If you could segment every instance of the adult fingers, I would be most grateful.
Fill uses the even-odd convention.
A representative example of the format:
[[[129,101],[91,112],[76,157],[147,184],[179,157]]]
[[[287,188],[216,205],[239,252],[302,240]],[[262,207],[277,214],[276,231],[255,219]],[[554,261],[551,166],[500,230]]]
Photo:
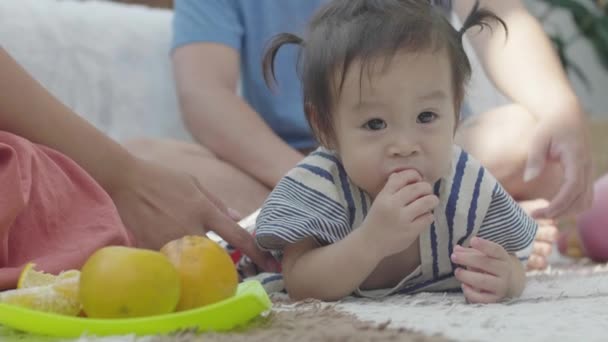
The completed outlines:
[[[544,168],[549,154],[551,140],[549,135],[538,130],[537,132],[532,138],[532,142],[531,142],[523,178],[524,182],[528,182],[539,176]]]
[[[194,176],[190,176],[193,182],[198,189],[204,196],[207,199],[219,210],[230,217],[237,214],[238,213],[230,213],[229,210],[225,204],[218,198],[205,189],[200,183]]]
[[[554,218],[563,216],[576,209],[577,201],[585,201],[584,192],[588,191],[585,182],[587,182],[584,165],[579,163],[579,157],[575,155],[572,150],[568,149],[561,153],[561,159],[564,172],[564,181],[558,192],[550,202],[548,207],[535,212],[534,215],[540,217]]]
[[[247,231],[241,227],[233,220],[215,208],[210,210],[207,210],[203,218],[203,223],[208,230],[212,230],[230,244],[241,251],[252,259],[254,263],[267,271],[274,272],[279,272],[279,264],[269,253],[261,251],[256,244],[252,235]]]
[[[201,190],[202,201],[201,206],[201,223],[205,230],[210,230],[214,232],[234,247],[238,249],[251,258],[253,262],[265,270],[273,272],[278,272],[280,268],[278,263],[269,253],[261,251],[256,244],[252,235],[240,226],[231,218],[226,214],[227,210],[223,205],[224,211],[217,206],[217,203],[221,203],[211,195],[206,195],[206,191],[199,186]]]

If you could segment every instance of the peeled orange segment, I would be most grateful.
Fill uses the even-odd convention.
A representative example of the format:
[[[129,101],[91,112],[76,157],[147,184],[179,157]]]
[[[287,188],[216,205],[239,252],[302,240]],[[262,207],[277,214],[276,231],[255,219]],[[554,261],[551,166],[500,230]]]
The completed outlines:
[[[23,269],[20,275],[17,286],[18,289],[37,286],[44,285],[53,284],[55,277],[55,275],[49,274],[42,272],[37,271],[34,269],[36,265],[33,263],[28,263]]]
[[[17,289],[21,289],[39,286],[51,285],[57,282],[76,277],[76,278],[80,275],[80,271],[76,270],[70,270],[63,272],[58,275],[55,275],[35,270],[35,263],[28,263],[23,269],[18,280]]]
[[[57,280],[53,283],[48,285],[35,286],[0,292],[0,302],[23,307],[35,310],[66,315],[75,316],[80,312],[81,306],[78,295],[79,287],[79,276],[71,276],[70,278]]]

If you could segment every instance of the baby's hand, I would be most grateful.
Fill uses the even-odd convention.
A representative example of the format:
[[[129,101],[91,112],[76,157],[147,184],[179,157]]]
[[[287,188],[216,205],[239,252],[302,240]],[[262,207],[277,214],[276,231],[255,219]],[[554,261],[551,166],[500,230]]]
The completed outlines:
[[[457,245],[455,247],[451,259],[455,263],[461,266],[455,270],[455,277],[462,283],[462,287],[465,298],[471,303],[495,303],[504,299],[509,296],[512,273],[512,266],[511,257],[501,245],[495,243],[475,236],[471,241],[471,247],[467,248]]]
[[[399,252],[407,248],[418,237],[422,230],[428,228],[434,219],[432,211],[438,204],[439,200],[433,193],[431,185],[426,182],[422,182],[420,174],[414,170],[408,170],[392,174],[382,190],[375,199],[365,220],[362,227],[370,232],[368,241],[373,245],[381,256],[385,257]]]

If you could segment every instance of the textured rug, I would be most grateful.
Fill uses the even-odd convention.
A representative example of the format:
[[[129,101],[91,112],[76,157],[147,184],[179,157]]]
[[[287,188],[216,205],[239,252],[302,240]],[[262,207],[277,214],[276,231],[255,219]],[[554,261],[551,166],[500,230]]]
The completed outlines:
[[[608,265],[593,265],[585,260],[573,263],[564,259],[561,264],[555,264],[546,271],[529,275],[528,286],[520,298],[502,304],[480,305],[466,304],[462,296],[458,294],[422,294],[414,296],[393,297],[383,301],[369,301],[349,299],[335,306],[340,310],[355,314],[359,319],[379,323],[390,320],[388,327],[409,329],[429,335],[440,334],[450,339],[457,340],[494,341],[572,341],[581,339],[585,341],[605,341],[608,330]]]

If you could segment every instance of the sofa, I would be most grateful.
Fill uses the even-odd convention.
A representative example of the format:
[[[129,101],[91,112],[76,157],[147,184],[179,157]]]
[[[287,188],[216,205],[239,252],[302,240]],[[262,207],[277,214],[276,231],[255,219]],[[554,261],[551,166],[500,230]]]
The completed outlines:
[[[184,127],[179,113],[171,71],[169,53],[172,11],[165,9],[156,9],[139,5],[131,5],[102,1],[46,0],[1,0],[0,5],[0,44],[35,78],[64,103],[113,138],[122,141],[143,136],[154,137],[166,137],[184,140],[191,139]]]

